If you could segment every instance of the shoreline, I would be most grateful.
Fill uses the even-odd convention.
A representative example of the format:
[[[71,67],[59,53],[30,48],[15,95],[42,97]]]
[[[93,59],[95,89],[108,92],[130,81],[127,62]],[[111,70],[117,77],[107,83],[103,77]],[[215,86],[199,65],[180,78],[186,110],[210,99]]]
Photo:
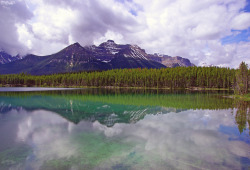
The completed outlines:
[[[250,101],[250,93],[244,95],[230,95],[230,96],[227,96],[228,98],[236,99],[236,100],[242,100],[242,101]],[[226,96],[225,97],[226,97]]]
[[[224,88],[215,88],[197,87],[179,88],[161,87],[135,87],[131,86],[129,87],[123,86],[125,87],[117,86],[34,86],[22,85],[14,86],[16,85],[12,85],[6,84],[8,85],[4,85],[0,86],[0,88],[10,88],[8,87],[15,88],[19,87],[22,88],[57,88],[61,88],[68,89],[70,88],[74,89],[91,88],[96,88],[113,89],[133,89],[156,90],[182,90],[199,91],[234,91],[234,89]]]

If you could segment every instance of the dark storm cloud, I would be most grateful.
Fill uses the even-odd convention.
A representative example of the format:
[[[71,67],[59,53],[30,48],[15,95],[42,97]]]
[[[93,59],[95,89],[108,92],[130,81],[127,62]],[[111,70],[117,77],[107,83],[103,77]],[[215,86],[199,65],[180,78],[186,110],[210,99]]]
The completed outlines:
[[[16,24],[20,24],[24,23],[29,19],[32,17],[32,13],[30,12],[26,6],[25,2],[21,1],[0,1],[0,29],[1,34],[0,35],[0,49],[5,50],[5,51],[14,55],[18,52],[19,52],[23,51],[25,47],[18,41],[18,36]]]

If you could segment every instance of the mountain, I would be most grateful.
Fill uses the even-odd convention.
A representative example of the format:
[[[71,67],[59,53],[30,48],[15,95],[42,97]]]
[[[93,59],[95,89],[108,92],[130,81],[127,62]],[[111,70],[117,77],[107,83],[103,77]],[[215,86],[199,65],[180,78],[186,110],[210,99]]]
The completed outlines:
[[[112,40],[108,40],[108,41],[103,43],[98,46],[93,45],[84,47],[91,51],[94,57],[98,60],[111,64],[112,69],[125,68],[139,68],[137,67],[144,68],[160,68],[165,67],[165,66],[155,61],[151,60],[147,58],[148,54],[142,49],[139,46],[135,45],[126,44],[126,45],[117,44]]]
[[[8,60],[9,62],[1,65],[0,70],[0,74],[13,74],[22,73],[22,72],[34,75],[39,75],[61,73],[71,72],[86,71],[97,71],[113,69],[134,68],[162,68],[166,67],[187,66],[192,66],[192,63],[187,59],[179,57],[172,57],[165,55],[151,54],[147,54],[143,48],[142,50],[139,46],[128,44],[124,45],[120,44],[116,44],[113,40],[108,40],[107,42],[103,42],[98,46],[93,45],[89,46],[82,47],[79,43],[75,43],[69,46],[54,54],[45,56],[39,56],[30,54],[19,60]]]
[[[145,50],[141,49],[139,46],[135,45],[126,45],[119,51],[121,52],[116,53],[114,58],[111,61],[113,68],[137,68],[139,65],[141,69],[142,68],[159,68],[166,67],[160,63],[157,62],[149,59],[147,57],[148,54],[145,53]]]
[[[57,73],[74,72],[81,71],[86,70],[84,71],[97,70],[105,70],[110,69],[110,65],[106,63],[99,61],[95,59],[91,52],[83,47],[79,43],[75,43],[54,54],[46,56],[38,56],[31,54],[26,56],[24,59],[15,61],[1,66],[0,71],[1,74],[14,74],[23,72],[34,75],[52,74]]]
[[[167,55],[153,54],[147,54],[143,48],[142,50],[139,46],[135,45],[126,44],[126,45],[117,44],[112,40],[107,40],[109,41],[103,43],[98,46],[93,45],[89,46],[85,46],[85,48],[89,49],[93,54],[95,58],[104,62],[111,63],[113,67],[111,68],[135,68],[139,65],[140,67],[155,68],[162,67],[162,65],[166,66],[167,67],[176,67],[180,66],[182,67],[195,66],[195,65],[191,63],[188,59],[177,56],[178,57],[172,57]]]
[[[204,62],[204,63],[201,64],[201,67],[213,67],[214,65],[212,64],[208,64]]]
[[[18,55],[16,56],[12,56],[7,53],[3,51],[0,51],[0,64],[5,64],[18,60],[22,58]]]
[[[168,67],[174,68],[175,67],[183,67],[196,66],[192,63],[191,63],[189,59],[183,58],[179,56],[173,57],[166,55],[155,54],[152,54],[148,55],[148,58],[152,60],[160,63]]]
[[[109,40],[103,43],[98,46],[88,46],[82,47],[79,43],[75,43],[54,54],[46,56],[38,56],[31,54],[20,60],[5,64],[0,67],[0,74],[14,74],[23,72],[34,75],[38,75],[60,73],[70,72],[87,71],[93,71],[113,69],[120,68],[161,68],[165,66],[157,62],[149,60],[144,50],[139,47],[135,45],[119,45],[114,43],[116,42]]]
[[[102,43],[98,46],[93,45],[89,46],[85,46],[85,48],[92,52],[93,56],[98,60],[100,60],[104,62],[110,62],[121,49],[123,49],[124,46],[127,46],[125,45],[120,45],[116,44],[113,40],[109,40],[106,42]]]

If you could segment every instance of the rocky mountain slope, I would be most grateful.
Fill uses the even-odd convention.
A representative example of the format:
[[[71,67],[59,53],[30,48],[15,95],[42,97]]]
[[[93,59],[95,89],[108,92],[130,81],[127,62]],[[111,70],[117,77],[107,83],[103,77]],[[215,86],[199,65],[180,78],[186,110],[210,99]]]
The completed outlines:
[[[191,63],[189,59],[183,58],[179,56],[173,57],[166,55],[155,54],[153,54],[148,55],[148,58],[154,61],[156,61],[166,66],[167,67],[172,67],[170,68],[179,67],[183,67],[196,66],[192,63]]]
[[[109,41],[103,43],[98,46],[93,45],[91,46],[85,46],[85,48],[91,51],[94,57],[98,60],[103,62],[108,63],[111,65],[112,69],[125,68],[160,68],[165,67],[165,66],[155,61],[151,60],[147,58],[148,54],[146,54],[145,50],[141,49],[139,46],[135,45],[126,44],[126,45],[117,44],[112,40],[107,40]]]

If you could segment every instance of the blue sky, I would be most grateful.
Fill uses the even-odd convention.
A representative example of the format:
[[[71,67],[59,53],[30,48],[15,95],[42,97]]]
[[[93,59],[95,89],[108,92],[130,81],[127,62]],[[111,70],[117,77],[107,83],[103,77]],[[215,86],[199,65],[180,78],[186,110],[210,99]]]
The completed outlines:
[[[247,4],[244,8],[243,11],[246,12],[250,12],[250,0],[247,0]]]
[[[226,44],[230,44],[242,42],[250,42],[250,28],[243,30],[231,30],[232,34],[233,35],[227,36],[221,39],[221,43],[224,45]]]
[[[226,44],[238,43],[243,41],[244,42],[250,42],[250,28],[242,30],[231,30],[232,34],[221,39],[221,42],[223,45]],[[250,12],[250,0],[247,0],[247,5],[240,11],[245,12]]]

